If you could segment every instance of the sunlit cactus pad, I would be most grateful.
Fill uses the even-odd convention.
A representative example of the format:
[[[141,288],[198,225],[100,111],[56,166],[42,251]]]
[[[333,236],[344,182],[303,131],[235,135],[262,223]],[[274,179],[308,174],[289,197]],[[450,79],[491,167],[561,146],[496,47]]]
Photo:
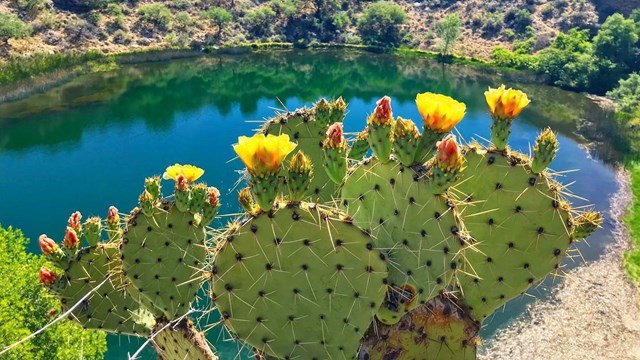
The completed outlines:
[[[483,150],[479,145],[474,145],[466,151],[467,167],[455,189],[463,201],[460,205],[463,220],[467,229],[474,239],[476,251],[468,251],[465,255],[469,265],[464,274],[459,274],[460,284],[465,301],[476,318],[481,321],[511,299],[519,295],[532,285],[557,269],[572,241],[572,219],[568,203],[562,198],[560,185],[546,173],[536,174],[531,171],[528,157],[512,151]]]
[[[227,328],[239,338],[256,348],[258,352],[284,359],[350,359],[355,356],[360,339],[373,319],[375,311],[383,300],[387,286],[387,267],[368,235],[336,213],[328,213],[311,204],[291,204],[279,203],[280,209],[252,216],[241,224],[231,227],[219,245],[213,273],[213,298]]]
[[[370,231],[376,245],[388,259],[389,277],[390,284],[399,287],[409,284],[415,287],[417,297],[412,306],[403,310],[408,310],[434,297],[451,282],[456,270],[460,266],[462,259],[458,254],[464,245],[463,232],[452,203],[443,195],[436,195],[423,166],[407,167],[395,161],[382,163],[376,159],[362,161],[349,175],[342,190],[343,205],[347,212],[352,216],[355,224]],[[405,313],[400,311],[396,316],[397,321]]]
[[[205,278],[205,269],[207,253],[205,242],[205,228],[197,225],[193,213],[186,211],[181,211],[172,203],[166,203],[155,208],[152,216],[146,215],[136,209],[127,220],[121,248],[124,272],[136,288],[155,308],[154,313],[164,314],[169,320],[187,312]]]
[[[130,286],[120,272],[121,265],[119,252],[116,244],[99,244],[95,246],[79,250],[75,258],[71,259],[64,275],[51,288],[58,293],[61,299],[63,311],[65,311],[77,303],[86,295],[92,292],[72,313],[72,318],[76,320],[86,328],[100,329],[109,332],[145,336],[149,335],[151,329],[144,324],[135,322],[140,313],[145,311],[127,291]],[[102,285],[93,292],[91,291],[102,283]]]
[[[294,112],[282,114],[267,121],[261,130],[265,135],[270,134],[276,135],[287,134],[291,140],[297,143],[299,148],[305,149],[305,154],[311,159],[312,163],[320,165],[323,161],[322,142],[325,138],[328,125],[323,125],[316,121],[314,111],[307,109],[299,109]],[[324,172],[319,166],[316,170],[309,186],[309,198],[322,202],[331,201],[336,192],[336,184],[332,182],[325,171]],[[286,189],[282,191],[286,194]]]

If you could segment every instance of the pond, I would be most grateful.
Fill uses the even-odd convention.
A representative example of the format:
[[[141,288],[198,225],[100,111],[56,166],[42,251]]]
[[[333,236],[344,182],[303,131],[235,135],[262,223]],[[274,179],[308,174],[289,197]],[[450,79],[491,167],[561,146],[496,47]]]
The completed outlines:
[[[28,250],[39,252],[36,239],[42,232],[60,240],[70,213],[80,209],[86,218],[93,215],[105,216],[108,206],[115,205],[124,213],[135,206],[145,177],[162,173],[168,164],[192,163],[206,170],[202,180],[222,190],[222,214],[237,213],[236,184],[242,164],[235,157],[231,145],[241,135],[250,135],[261,120],[271,117],[275,112],[310,105],[321,97],[334,98],[342,95],[349,104],[345,130],[353,132],[361,130],[377,99],[384,95],[391,95],[394,114],[420,121],[414,100],[416,93],[426,91],[443,93],[467,104],[467,115],[456,130],[465,139],[488,139],[490,121],[483,93],[490,86],[506,85],[524,90],[533,101],[514,124],[510,144],[512,148],[527,153],[541,128],[548,126],[559,132],[560,152],[551,167],[561,173],[561,182],[571,185],[570,190],[589,200],[573,199],[577,207],[590,204],[607,215],[611,198],[617,187],[613,163],[621,156],[608,135],[613,119],[585,96],[537,84],[522,74],[458,65],[443,65],[424,58],[340,51],[271,51],[234,55],[223,55],[167,62],[123,66],[117,70],[81,76],[63,85],[20,101],[0,105],[0,225],[21,228],[32,241]],[[606,220],[604,226],[586,242],[576,244],[582,255],[566,261],[566,270],[601,256],[612,239],[612,223]],[[515,319],[534,298],[525,296],[513,301],[485,322],[483,333],[486,339]],[[138,339],[110,336],[107,359],[121,359],[141,345]],[[232,359],[237,352],[237,344],[223,340],[214,330],[208,337],[222,353],[220,359]],[[559,280],[549,279],[530,293],[543,299]],[[221,218],[215,226],[224,223],[230,218]],[[149,350],[144,358],[154,358]]]

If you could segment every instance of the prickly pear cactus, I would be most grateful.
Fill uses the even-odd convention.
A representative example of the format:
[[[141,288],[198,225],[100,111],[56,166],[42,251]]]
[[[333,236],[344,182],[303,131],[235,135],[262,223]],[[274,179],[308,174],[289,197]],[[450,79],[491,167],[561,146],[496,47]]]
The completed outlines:
[[[328,212],[308,203],[279,203],[279,209],[252,215],[243,222],[232,226],[218,246],[213,275],[212,295],[227,328],[238,337],[255,348],[261,353],[279,358],[354,358],[360,339],[373,319],[375,311],[381,304],[387,287],[387,267],[368,234],[360,230],[341,214]]]
[[[218,358],[209,347],[203,334],[199,332],[195,329],[190,319],[186,318],[175,324],[160,322],[154,327],[153,334],[153,345],[157,353],[160,360],[182,360],[186,359],[195,360],[217,360]]]

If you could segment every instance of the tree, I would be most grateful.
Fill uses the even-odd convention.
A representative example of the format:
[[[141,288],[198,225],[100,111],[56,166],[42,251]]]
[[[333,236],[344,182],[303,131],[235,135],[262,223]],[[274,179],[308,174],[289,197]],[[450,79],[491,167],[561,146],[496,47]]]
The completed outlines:
[[[273,29],[273,24],[275,21],[276,13],[271,6],[267,5],[260,5],[259,7],[246,13],[245,18],[247,24],[253,34],[259,37],[262,36],[270,35]]]
[[[401,25],[407,21],[407,15],[400,5],[386,1],[379,1],[370,5],[366,8],[358,21],[357,26],[364,43],[371,45],[386,47],[395,47],[399,45],[402,38]]]
[[[7,41],[11,38],[22,38],[30,36],[33,32],[33,28],[28,24],[24,22],[19,18],[13,14],[3,13],[0,12],[0,44]]]
[[[436,34],[440,37],[442,42],[441,47],[441,55],[445,56],[449,54],[450,48],[457,40],[459,38],[461,29],[461,22],[459,17],[455,14],[449,14],[442,20],[437,24],[436,30]]]
[[[49,315],[50,310],[60,311],[59,301],[46,292],[38,281],[38,271],[45,261],[43,257],[25,253],[25,248],[28,241],[21,232],[10,227],[6,229],[0,228],[0,350],[40,329],[52,319]],[[106,342],[104,333],[96,331],[84,330],[80,326],[65,319],[55,324],[38,336],[3,355],[2,360],[31,360],[40,359],[75,360],[80,357],[84,359],[102,359],[106,350]]]
[[[639,54],[637,50],[638,36],[636,32],[636,23],[630,19],[626,19],[620,14],[616,13],[607,18],[593,40],[595,53],[598,57],[612,61],[613,63],[622,67],[622,71],[633,68]]]
[[[621,79],[617,87],[607,93],[607,95],[617,101],[617,107],[618,111],[629,114],[633,113],[640,110],[640,73],[633,73],[626,79]]]
[[[230,22],[233,18],[231,13],[227,10],[221,7],[213,7],[208,10],[202,13],[202,17],[212,22],[217,28],[216,37],[220,37],[222,30],[224,25]]]

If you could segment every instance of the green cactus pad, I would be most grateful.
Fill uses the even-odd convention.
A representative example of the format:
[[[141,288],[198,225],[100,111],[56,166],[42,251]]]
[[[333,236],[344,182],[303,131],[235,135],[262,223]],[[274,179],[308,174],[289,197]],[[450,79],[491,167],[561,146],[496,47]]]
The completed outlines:
[[[266,355],[288,359],[310,359],[316,357],[332,359],[352,359],[356,354],[360,339],[373,319],[376,310],[383,300],[386,290],[387,266],[371,241],[370,236],[346,220],[340,220],[340,214],[331,214],[318,209],[314,204],[301,203],[297,205],[281,203],[280,209],[257,215],[229,229],[218,247],[213,274],[212,296],[227,328],[238,337]]]
[[[121,272],[120,254],[116,242],[107,244],[99,244],[95,246],[79,250],[77,255],[70,261],[63,277],[52,286],[61,299],[63,311],[68,310],[93,289],[104,281],[109,274],[110,278],[72,312],[71,317],[86,328],[99,329],[109,332],[143,336],[147,336],[150,332],[150,327],[135,321],[137,313],[145,311],[128,292],[131,287]]]
[[[426,304],[421,306],[404,316],[396,326],[385,326],[381,324],[372,325],[364,339],[360,351],[359,359],[382,360],[388,359],[401,360],[413,360],[417,359],[436,360],[476,360],[477,333],[480,327],[471,319],[455,304],[449,300],[437,297]]]
[[[187,317],[176,324],[168,324],[164,322],[159,322],[154,329],[154,333],[158,333],[153,337],[153,345],[157,353],[160,360],[216,360],[219,358],[214,355],[203,334],[196,331],[191,321]]]
[[[323,154],[322,143],[326,136],[326,132],[328,125],[322,126],[314,120],[314,116],[312,111],[308,109],[299,109],[294,112],[283,114],[267,121],[261,130],[265,135],[270,134],[276,135],[285,134],[289,134],[291,141],[298,143],[297,148],[303,150],[310,159],[312,163],[318,166],[323,163]],[[331,201],[336,193],[337,186],[329,177],[326,172],[319,169],[315,172],[309,187],[309,198],[323,202]],[[289,191],[283,186],[280,191],[285,194]],[[283,169],[281,175],[286,177],[286,169]],[[293,151],[286,159],[290,159],[294,154]]]
[[[465,153],[467,167],[455,189],[465,201],[460,205],[465,226],[475,241],[474,248],[478,251],[467,251],[465,254],[469,267],[458,274],[464,300],[477,320],[481,321],[507,302],[525,291],[535,283],[557,269],[572,240],[571,233],[572,220],[568,204],[560,195],[560,186],[544,173],[539,175],[532,172],[525,156],[514,152],[486,151],[474,146]]]
[[[394,160],[384,164],[374,159],[364,161],[355,168],[346,181],[342,194],[344,207],[353,218],[355,224],[371,232],[376,245],[389,260],[389,283],[401,288],[407,284],[415,286],[417,290],[416,306],[434,297],[450,283],[463,258],[458,255],[463,246],[464,231],[457,220],[457,216],[452,204],[443,196],[433,194],[433,188],[426,176],[427,170],[419,166],[415,168],[405,167]],[[397,320],[404,314],[398,313]]]
[[[124,272],[135,287],[155,308],[154,313],[163,315],[172,319],[187,312],[191,302],[195,299],[198,290],[205,279],[205,262],[207,255],[204,227],[197,226],[197,221],[192,213],[179,211],[174,204],[165,202],[160,208],[156,208],[153,216],[147,216],[135,210],[127,220],[126,230],[123,236],[121,251]]]

